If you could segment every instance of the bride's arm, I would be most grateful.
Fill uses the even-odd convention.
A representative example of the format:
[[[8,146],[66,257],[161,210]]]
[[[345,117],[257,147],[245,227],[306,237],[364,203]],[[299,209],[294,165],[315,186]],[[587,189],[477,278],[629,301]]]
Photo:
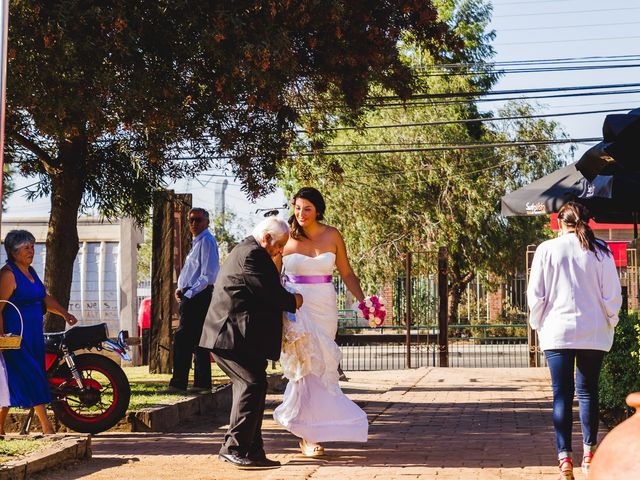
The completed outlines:
[[[336,267],[345,285],[354,296],[358,302],[362,301],[365,297],[360,285],[359,281],[352,269],[349,263],[344,241],[341,235],[337,229],[334,229],[336,248]]]

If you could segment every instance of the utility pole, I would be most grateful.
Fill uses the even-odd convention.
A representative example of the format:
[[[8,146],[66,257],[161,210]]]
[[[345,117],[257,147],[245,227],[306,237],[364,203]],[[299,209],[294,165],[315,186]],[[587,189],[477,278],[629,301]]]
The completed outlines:
[[[225,179],[223,181],[215,184],[214,191],[214,216],[221,218],[221,228],[224,232],[225,228],[226,199],[226,190],[229,182]]]

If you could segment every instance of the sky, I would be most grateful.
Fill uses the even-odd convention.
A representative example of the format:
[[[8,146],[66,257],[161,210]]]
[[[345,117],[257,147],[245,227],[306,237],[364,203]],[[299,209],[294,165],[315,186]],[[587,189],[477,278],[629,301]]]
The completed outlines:
[[[524,60],[640,55],[640,0],[610,0],[606,2],[591,0],[494,0],[493,5],[493,16],[492,27],[497,33],[493,44],[496,51],[494,60],[498,62]],[[639,82],[640,67],[625,68],[561,72],[517,73],[504,75],[494,89],[541,88],[592,85],[607,85]],[[640,106],[640,93],[537,100],[542,103],[544,113],[554,113],[614,109],[632,109]],[[605,113],[587,115],[556,117],[571,138],[601,137]],[[603,61],[599,66],[624,65],[640,65],[640,57],[629,61]],[[576,159],[590,146],[586,144],[577,144]]]
[[[494,0],[492,27],[497,33],[493,44],[496,54],[493,61],[502,62],[534,60],[575,59],[570,63],[537,63],[530,66],[531,70],[556,66],[586,66],[582,58],[639,55],[632,59],[603,59],[595,64],[593,58],[589,66],[603,66],[608,68],[587,70],[505,73],[494,89],[501,90],[569,87],[592,85],[608,85],[640,82],[640,0],[610,0],[606,2],[591,0]],[[540,113],[551,114],[611,109],[632,109],[640,106],[640,93],[615,94],[538,100]],[[243,226],[243,233],[249,233],[251,226],[263,217],[256,210],[281,206],[287,201],[280,190],[251,203],[241,191],[238,181],[230,177],[226,199],[227,209],[235,213]],[[214,210],[213,185],[222,180],[219,171],[213,171],[168,186],[178,193],[193,193],[194,205]],[[571,138],[601,137],[605,113],[577,116],[565,116],[555,118]],[[24,191],[18,191],[10,197],[4,217],[31,216],[47,216],[50,209],[48,197],[30,203],[23,197]],[[592,143],[576,144],[576,161]],[[501,102],[482,102],[482,110],[491,110],[499,107]],[[17,189],[33,183],[34,179],[17,178]],[[615,64],[624,68],[609,68]]]

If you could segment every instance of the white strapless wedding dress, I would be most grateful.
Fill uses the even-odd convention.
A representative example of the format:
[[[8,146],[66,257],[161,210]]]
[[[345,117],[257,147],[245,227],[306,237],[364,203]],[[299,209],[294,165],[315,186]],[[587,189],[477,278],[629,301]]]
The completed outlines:
[[[282,352],[280,360],[284,375],[289,381],[284,394],[283,403],[276,408],[273,415],[276,421],[296,436],[314,443],[337,441],[367,442],[368,424],[365,412],[343,394],[339,385],[338,365],[341,359],[341,352],[334,340],[337,332],[337,314],[336,293],[332,282],[307,284],[287,282],[287,289],[303,295],[303,305],[296,313],[295,322],[290,321],[285,314]],[[298,276],[318,276],[332,275],[335,267],[335,254],[329,251],[315,257],[297,253],[286,255],[283,259],[286,274]]]

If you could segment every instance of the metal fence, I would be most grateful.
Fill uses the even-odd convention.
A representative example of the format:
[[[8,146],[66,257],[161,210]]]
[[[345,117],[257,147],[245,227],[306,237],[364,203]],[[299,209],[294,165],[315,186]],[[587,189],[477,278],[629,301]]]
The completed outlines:
[[[490,283],[488,275],[480,272],[464,289],[458,311],[458,320],[456,324],[449,324],[446,337],[439,334],[438,319],[441,304],[438,295],[438,258],[435,252],[413,253],[411,265],[405,270],[405,277],[398,276],[393,283],[392,310],[392,323],[381,328],[370,329],[349,310],[340,310],[338,343],[343,353],[343,370],[373,370],[446,365],[450,367],[526,367],[529,363],[530,352],[527,335],[526,314],[526,274],[514,274],[501,283]],[[412,324],[408,332],[406,327],[407,303],[410,304]],[[408,270],[411,278],[406,276]]]
[[[406,334],[393,327],[382,327],[373,329],[366,327],[356,327],[338,335],[336,340],[342,352],[342,360],[341,365],[344,370],[386,370],[407,368],[407,347]],[[411,336],[410,350],[411,354],[411,367],[434,365],[437,360],[428,358],[430,354],[434,354],[437,347],[436,339],[426,332],[421,333],[417,329]]]
[[[441,352],[437,340],[439,332],[435,326],[424,326],[419,328],[412,329],[408,345],[406,333],[394,327],[387,327],[372,329],[365,327],[342,328],[336,340],[342,351],[342,369],[347,370],[382,370],[407,368],[407,359],[410,354],[410,367],[441,366]],[[491,368],[528,367],[529,350],[526,324],[497,324],[495,325],[453,325],[449,327],[448,360],[448,367]]]
[[[482,324],[469,326],[457,325],[450,326],[448,359],[450,367],[467,367],[480,368],[485,367],[492,368],[499,367],[504,368],[527,367],[529,363],[529,349],[526,322],[517,324]]]

